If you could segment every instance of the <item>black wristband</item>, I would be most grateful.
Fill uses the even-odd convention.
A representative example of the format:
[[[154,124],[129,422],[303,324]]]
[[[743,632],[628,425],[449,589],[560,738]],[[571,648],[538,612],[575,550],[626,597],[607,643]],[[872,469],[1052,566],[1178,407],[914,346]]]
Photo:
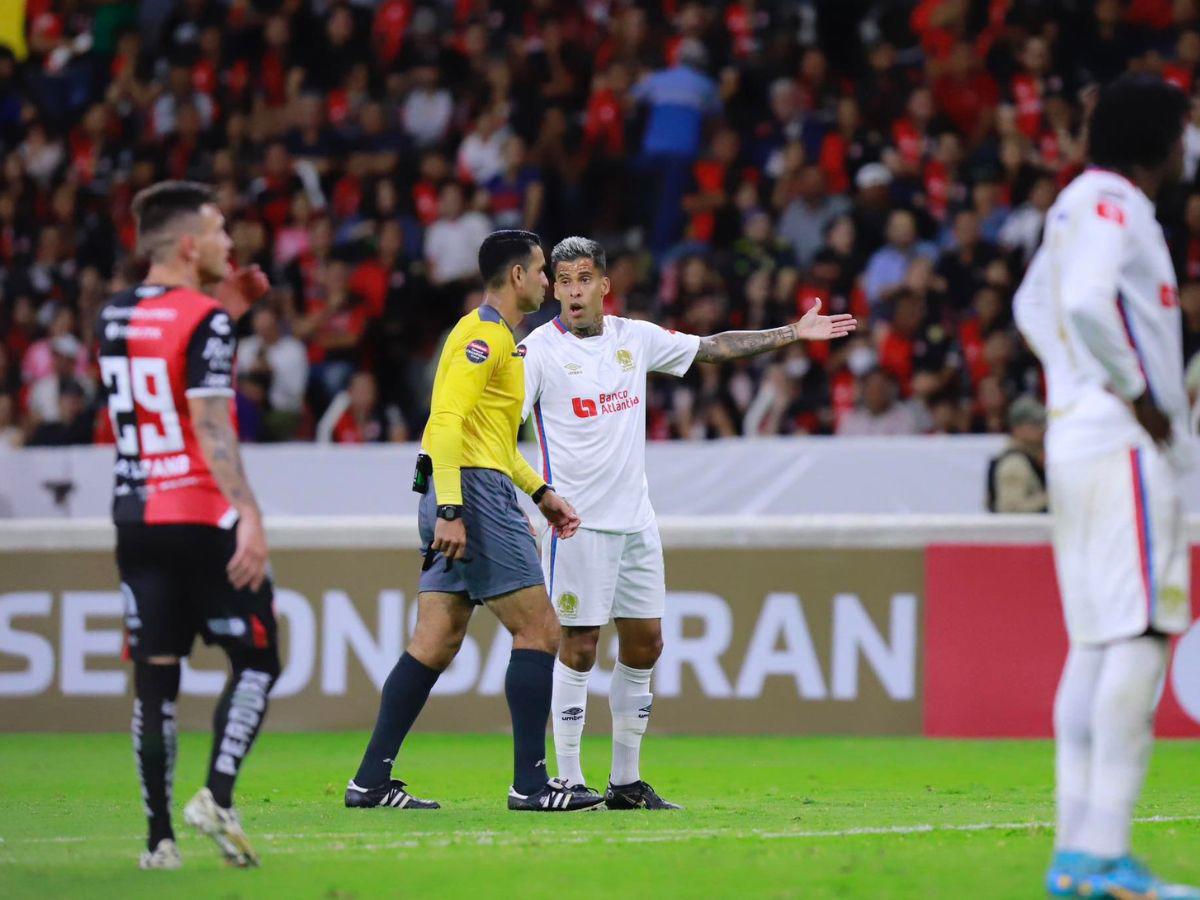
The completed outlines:
[[[463,509],[461,505],[448,504],[438,505],[436,512],[438,518],[449,521],[453,521],[462,517]]]
[[[547,491],[553,491],[555,490],[553,486],[549,484],[545,484],[535,491],[531,496],[532,501],[536,504],[539,504]]]

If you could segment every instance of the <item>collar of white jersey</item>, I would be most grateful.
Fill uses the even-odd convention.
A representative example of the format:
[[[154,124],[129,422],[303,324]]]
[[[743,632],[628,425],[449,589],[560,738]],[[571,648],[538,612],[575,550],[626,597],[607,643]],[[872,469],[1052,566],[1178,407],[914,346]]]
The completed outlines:
[[[582,337],[573,333],[561,320],[560,316],[555,316],[550,323],[554,329],[564,336],[573,340],[584,341],[599,337],[603,337],[608,333],[609,329],[607,322],[601,334]],[[607,316],[602,316],[603,319],[607,319]]]
[[[1110,177],[1124,183],[1131,189],[1136,201],[1144,204],[1152,216],[1155,214],[1155,205],[1152,199],[1147,196],[1138,185],[1125,175],[1115,170],[1099,166],[1089,165],[1085,170],[1085,174],[1097,174]]]

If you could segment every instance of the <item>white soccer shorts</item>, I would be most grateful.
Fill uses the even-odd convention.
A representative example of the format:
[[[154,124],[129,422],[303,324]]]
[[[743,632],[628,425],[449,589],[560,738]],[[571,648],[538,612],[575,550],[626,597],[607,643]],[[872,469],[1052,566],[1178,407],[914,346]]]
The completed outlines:
[[[564,540],[547,534],[542,543],[542,560],[550,597],[563,626],[591,627],[604,625],[612,618],[652,619],[662,617],[665,609],[665,580],[662,547],[657,523],[641,531],[629,534],[604,532],[580,528],[571,538]]]
[[[1189,557],[1179,479],[1163,455],[1153,448],[1129,448],[1097,458],[1051,465],[1048,477],[1054,524],[1053,540],[1056,569],[1069,638],[1073,644],[1100,644],[1141,635],[1151,628],[1165,634],[1183,633],[1190,625]]]

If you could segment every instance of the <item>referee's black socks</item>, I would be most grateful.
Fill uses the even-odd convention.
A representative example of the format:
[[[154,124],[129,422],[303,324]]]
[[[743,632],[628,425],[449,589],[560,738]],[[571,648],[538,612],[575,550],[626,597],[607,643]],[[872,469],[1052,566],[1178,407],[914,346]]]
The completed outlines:
[[[135,661],[134,670],[135,696],[131,731],[148,824],[148,850],[153,851],[161,840],[174,837],[170,814],[173,772],[177,746],[176,703],[180,685],[181,669],[179,663],[162,665]]]
[[[546,763],[546,728],[550,710],[553,680],[554,655],[540,650],[528,649],[513,649],[505,679],[505,692],[511,715],[514,744],[514,789],[524,795],[536,793],[545,785],[548,778]]]
[[[406,652],[400,658],[389,675],[382,689],[380,708],[372,735],[354,780],[355,784],[365,788],[379,787],[390,778],[392,766],[403,741],[426,702],[440,674]]]

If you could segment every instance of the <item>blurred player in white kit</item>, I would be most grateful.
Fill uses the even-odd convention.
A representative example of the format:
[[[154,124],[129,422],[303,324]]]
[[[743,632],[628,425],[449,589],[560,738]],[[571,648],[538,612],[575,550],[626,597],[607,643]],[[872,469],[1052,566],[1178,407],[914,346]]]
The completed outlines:
[[[696,362],[723,362],[785,347],[802,339],[827,340],[848,335],[856,326],[852,315],[821,316],[819,303],[798,322],[771,330],[730,332],[704,337],[668,331],[651,322],[603,315],[603,300],[609,289],[604,250],[596,241],[574,236],[558,243],[551,254],[551,279],[562,310],[560,316],[532,332],[516,350],[525,357],[525,416],[534,415],[544,479],[571,497],[583,523],[571,541],[563,543],[553,534],[542,544],[543,564],[551,599],[564,630],[555,667],[551,711],[559,778],[585,791],[579,747],[586,713],[588,681],[595,662],[600,626],[614,619],[620,648],[608,693],[613,720],[612,768],[605,798],[609,809],[676,809],[640,777],[639,753],[652,707],[651,674],[662,648],[661,620],[665,599],[663,553],[645,476],[646,385],[648,371],[681,376]]]
[[[1124,76],[1102,90],[1089,122],[1088,149],[1092,167],[1073,180],[1048,213],[1042,243],[1015,298],[1016,324],[1044,366],[1048,396],[1047,466],[1056,568],[1070,645],[1055,704],[1057,823],[1055,855],[1045,884],[1050,895],[1131,898],[1200,897],[1196,889],[1162,883],[1131,855],[1131,825],[1152,752],[1154,714],[1167,665],[1170,638],[1190,625],[1189,560],[1179,481],[1188,464],[1188,402],[1184,382],[1180,309],[1173,262],[1154,211],[1157,195],[1181,177],[1187,98],[1173,87],[1151,76]]]

